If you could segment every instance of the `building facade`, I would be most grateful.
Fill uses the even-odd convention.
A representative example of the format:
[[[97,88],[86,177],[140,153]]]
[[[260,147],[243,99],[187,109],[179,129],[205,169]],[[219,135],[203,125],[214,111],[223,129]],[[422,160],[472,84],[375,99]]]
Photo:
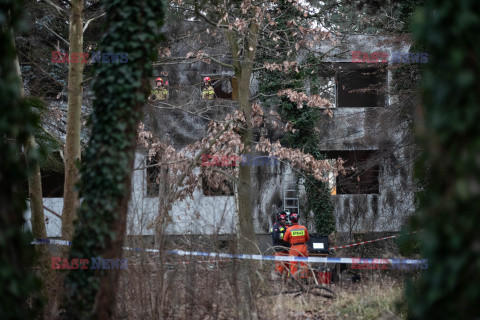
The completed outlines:
[[[379,53],[408,52],[410,46],[407,41],[378,36],[346,36],[330,51],[332,44],[319,45],[317,49],[332,52],[331,57],[323,61],[318,73],[329,89],[325,91],[325,97],[331,101],[333,116],[322,116],[316,128],[321,138],[318,148],[330,159],[343,158],[346,173],[337,177],[329,176],[337,232],[378,231],[397,231],[414,212],[414,191],[412,173],[412,164],[415,154],[409,124],[404,117],[405,103],[393,94],[393,63],[379,59],[372,63]],[[151,81],[153,88],[156,78],[161,78],[168,94],[162,98],[149,100],[145,108],[144,125],[163,141],[179,150],[205,136],[208,123],[212,120],[220,120],[237,109],[237,83],[232,71],[213,61],[217,60],[229,63],[229,49],[221,35],[204,37],[204,28],[197,22],[181,22],[167,26],[163,31],[169,39],[169,57],[187,57],[179,62],[167,57],[155,65],[156,73]],[[194,192],[193,198],[173,203],[169,212],[170,217],[166,232],[170,234],[234,234],[236,229],[236,206],[233,186],[229,192],[214,190],[202,181],[202,187]],[[302,185],[295,172],[286,163],[280,162],[273,165],[252,167],[253,210],[256,233],[267,233],[272,223],[271,215],[284,207],[284,188],[290,182],[298,182],[300,216],[314,214],[305,212],[307,198]],[[158,168],[153,167],[144,149],[136,152],[127,230],[130,235],[154,235],[152,224],[159,212]],[[44,201],[48,237],[59,237],[61,228],[60,214],[63,206],[62,191],[57,189],[62,177],[44,172]],[[213,99],[202,98],[205,77],[209,77],[214,91]],[[358,52],[366,53],[371,60],[358,62]],[[254,78],[251,88],[252,96],[256,94],[257,84]],[[201,50],[204,58],[194,59]],[[200,165],[195,170],[199,175],[203,169]],[[185,36],[186,40],[174,41]]]

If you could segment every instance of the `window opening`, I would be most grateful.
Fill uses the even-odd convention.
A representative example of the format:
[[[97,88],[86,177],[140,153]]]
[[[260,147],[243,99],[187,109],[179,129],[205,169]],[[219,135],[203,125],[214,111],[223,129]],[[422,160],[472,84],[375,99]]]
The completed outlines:
[[[206,75],[202,77],[201,96],[202,100],[223,99],[232,100],[238,100],[238,90],[237,79],[233,77],[212,75]]]
[[[336,79],[337,95],[337,107],[360,107],[364,108],[371,107],[380,107],[384,106],[385,92],[384,87],[386,83],[386,69],[383,67],[371,67],[367,68],[357,67],[355,68],[350,66],[339,68]]]
[[[202,186],[203,194],[206,196],[234,196],[234,183],[222,174],[217,172],[213,171],[207,167],[202,166],[201,169]],[[222,170],[232,175],[233,175],[235,168],[231,166],[224,167],[218,167]]]
[[[159,195],[159,187],[160,171],[160,167],[156,164],[158,164],[158,160],[155,158],[150,159],[149,161],[147,157],[146,162],[147,167],[146,170],[146,178],[147,182],[146,195],[148,197],[158,197]]]
[[[326,154],[328,159],[334,159],[341,158],[345,161],[343,165],[345,169],[345,174],[339,173],[334,182],[332,181],[333,177],[329,176],[329,185],[332,191],[332,194],[379,194],[379,181],[378,179],[379,167],[375,160],[376,151],[372,150],[355,150],[353,151],[323,151],[322,153]]]

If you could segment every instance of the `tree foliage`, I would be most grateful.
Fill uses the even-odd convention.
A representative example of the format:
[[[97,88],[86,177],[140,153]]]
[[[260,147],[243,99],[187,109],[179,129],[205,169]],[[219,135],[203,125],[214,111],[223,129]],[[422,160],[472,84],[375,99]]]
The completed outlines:
[[[416,7],[423,5],[426,0],[387,0],[383,1],[375,0],[328,0],[324,2],[326,6],[332,6],[332,10],[326,15],[321,17],[320,21],[326,27],[336,31],[348,34],[400,34],[408,32],[412,14]]]
[[[423,96],[424,109],[417,113],[422,118],[418,127],[425,151],[422,157],[417,163],[417,177],[429,182],[420,198],[421,215],[411,228],[423,227],[425,231],[420,237],[423,255],[429,262],[419,281],[410,285],[407,291],[410,318],[452,319],[457,318],[471,319],[480,317],[480,275],[478,271],[480,267],[480,217],[478,213],[480,200],[480,167],[478,163],[480,155],[480,127],[477,122],[480,117],[480,44],[478,40],[480,29],[480,3],[475,0],[458,2],[431,0],[416,17],[413,29],[418,41],[424,43],[429,53],[429,61],[424,71]]]
[[[28,268],[31,262],[29,258],[33,257],[33,251],[29,244],[31,240],[31,233],[23,230],[25,222],[23,214],[27,207],[25,195],[20,192],[20,182],[27,180],[27,172],[20,156],[22,146],[33,133],[38,123],[38,116],[31,111],[31,103],[26,99],[21,99],[21,84],[15,70],[15,59],[14,32],[25,31],[25,25],[21,15],[22,11],[22,1],[8,0],[1,0],[0,5],[0,67],[0,173],[0,309],[0,319],[27,319],[33,317],[39,300],[35,298],[30,300],[31,304],[27,303],[33,292],[39,289],[38,281]],[[27,161],[32,162],[36,161],[41,155],[36,150],[32,150],[26,154]]]
[[[296,65],[285,73],[285,68],[270,70],[262,70],[259,75],[259,88],[262,104],[268,108],[277,108],[284,121],[291,123],[293,130],[286,132],[282,139],[282,144],[290,148],[297,148],[319,160],[323,160],[324,156],[319,152],[319,138],[315,128],[321,115],[322,111],[315,108],[298,108],[298,104],[292,101],[286,96],[278,96],[274,94],[288,89],[295,91],[305,88],[305,82],[309,83],[311,95],[321,94],[318,73],[321,59],[310,53],[300,66]],[[304,219],[308,220],[309,212],[313,212],[316,231],[322,234],[329,234],[335,230],[335,220],[333,214],[333,209],[327,184],[304,171],[306,178],[304,183],[307,195],[308,205]],[[303,37],[286,32],[279,40],[265,39],[264,47],[273,48],[279,43],[283,50],[279,50],[277,55],[273,55],[267,50],[260,51],[259,58],[263,60],[266,65],[281,65],[285,61],[298,59],[294,46]],[[275,21],[279,30],[288,30],[288,21],[298,21],[304,25],[308,26],[308,21],[298,9],[288,5],[287,1],[278,1],[278,7],[284,14]]]

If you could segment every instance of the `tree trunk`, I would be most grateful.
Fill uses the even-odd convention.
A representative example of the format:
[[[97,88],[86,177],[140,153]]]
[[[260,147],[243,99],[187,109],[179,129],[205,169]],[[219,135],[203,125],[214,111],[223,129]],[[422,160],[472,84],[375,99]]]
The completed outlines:
[[[252,153],[252,138],[251,115],[250,92],[250,84],[253,68],[253,62],[255,57],[258,40],[258,25],[252,24],[249,29],[249,38],[245,39],[243,63],[240,63],[238,59],[238,43],[236,35],[231,32],[227,33],[227,38],[231,46],[234,63],[235,72],[238,82],[239,109],[243,114],[245,118],[245,129],[239,134],[242,142],[246,148],[241,152],[244,154]],[[251,188],[251,170],[250,166],[239,166],[238,191],[238,214],[239,230],[237,230],[238,244],[238,251],[241,253],[255,253],[257,247],[254,229],[254,222],[252,209]],[[254,284],[256,283],[255,278],[256,265],[252,261],[239,262],[237,278],[236,281],[239,287],[238,308],[238,312],[237,316],[242,319],[257,319],[258,315],[256,309]]]
[[[251,167],[248,165],[239,167],[238,204],[238,212],[239,230],[237,230],[238,244],[238,251],[241,253],[254,253],[256,248],[256,240],[254,230],[251,196]],[[254,282],[254,265],[249,261],[239,262],[237,283],[239,284],[239,318],[244,319],[258,319],[254,299],[254,289],[252,285]],[[239,83],[239,109],[243,111],[246,119],[246,128],[241,134],[241,140],[244,145],[251,147],[252,143],[252,130],[250,122],[251,114],[251,109],[249,101],[250,95],[250,87],[249,85],[251,73],[246,72],[242,72]],[[246,153],[251,153],[250,147],[242,152]]]
[[[40,168],[38,162],[33,163],[27,163],[29,169],[28,182],[30,203],[31,221],[33,237],[36,238],[47,238],[46,232],[44,216],[41,179]],[[20,84],[20,98],[23,99],[25,95],[20,67],[17,54],[15,55],[14,66],[16,75]],[[30,135],[25,146],[25,152],[26,152],[37,147],[37,145],[34,137]],[[14,48],[16,48],[14,42],[13,44]]]
[[[155,248],[161,250],[163,244],[165,227],[168,220],[168,214],[169,208],[167,199],[168,195],[168,167],[165,165],[159,167],[159,195],[158,199],[159,201],[158,210],[158,214],[160,218],[160,223],[156,224],[155,229],[156,230],[155,237]]]
[[[251,195],[251,167],[247,165],[239,167],[239,181],[238,192],[239,214],[239,248],[241,253],[254,253],[256,248],[255,244],[256,242],[254,230]],[[244,145],[250,147],[242,152],[244,153],[251,153],[252,141],[252,130],[250,122],[251,116],[251,107],[249,101],[250,96],[249,87],[250,77],[251,73],[243,72],[239,82],[239,109],[243,111],[246,119],[246,129],[241,134],[241,140]]]
[[[29,175],[28,180],[29,192],[30,204],[31,218],[32,232],[34,238],[47,238],[45,223],[43,204],[42,191],[41,178],[40,167],[37,161],[34,163],[29,164]],[[34,137],[31,135],[27,141],[26,152],[29,152],[29,150],[37,148],[37,145]],[[41,246],[37,246],[37,248],[41,248]]]
[[[120,259],[122,255],[122,248],[126,235],[126,226],[128,205],[131,195],[131,180],[135,155],[138,125],[141,118],[144,99],[149,87],[148,78],[152,74],[150,54],[156,50],[159,39],[155,25],[160,27],[164,14],[162,1],[154,0],[144,0],[138,3],[127,0],[119,1],[102,1],[106,8],[108,25],[99,48],[109,52],[128,53],[128,63],[105,63],[96,68],[97,81],[94,90],[97,98],[94,102],[92,135],[85,153],[85,164],[82,168],[82,204],[80,211],[78,228],[74,230],[75,235],[70,253],[70,258],[82,258],[97,257],[102,259],[102,268],[105,259]],[[83,272],[70,272],[67,276],[67,288],[65,296],[65,313],[61,316],[65,319],[115,319],[114,313],[117,308],[115,301],[118,294],[118,284],[121,271],[115,268],[108,270],[82,270]],[[125,83],[117,82],[120,77],[126,77]]]
[[[16,86],[22,86],[15,70],[15,63],[14,28],[19,27],[21,12],[21,5],[14,1],[1,3],[0,14],[2,18],[0,30],[0,68],[1,72],[0,83],[0,116],[2,120],[0,127],[0,136],[2,140],[0,144],[0,281],[0,318],[5,319],[30,319],[36,317],[30,308],[39,301],[35,298],[36,278],[29,268],[30,266],[30,248],[28,242],[28,233],[24,229],[25,220],[23,214],[26,209],[26,200],[20,189],[21,183],[27,179],[25,168],[18,154],[21,149],[21,144],[26,143],[25,139],[30,133],[30,129],[35,125],[30,108],[20,102],[21,95]]]
[[[127,191],[123,197],[118,200],[118,207],[113,211],[118,214],[112,225],[111,230],[114,236],[106,241],[105,251],[101,254],[103,259],[117,259],[123,255],[122,248],[126,233],[126,225],[128,209],[128,205],[131,195],[131,172],[133,172],[134,157],[132,156],[128,159],[128,167],[130,173],[123,182]],[[100,278],[100,285],[97,296],[93,315],[91,319],[114,319],[114,310],[117,308],[115,304],[120,273],[119,270],[107,270],[111,272],[105,272]],[[133,139],[128,142],[130,149],[132,155],[135,153],[136,145],[136,135],[132,134]],[[128,131],[135,132],[138,124],[135,121],[134,125],[129,126]],[[139,113],[141,113],[143,105],[139,103],[134,109]]]
[[[73,235],[73,223],[76,218],[76,214],[79,204],[79,197],[78,193],[75,189],[75,184],[79,178],[77,164],[81,157],[80,141],[81,121],[81,112],[83,89],[82,81],[84,64],[81,62],[81,54],[83,50],[83,21],[82,21],[84,2],[83,0],[71,0],[71,6],[69,36],[69,55],[76,53],[80,56],[79,61],[69,62],[68,89],[68,107],[67,118],[66,141],[64,153],[65,157],[65,172],[64,195],[64,202],[62,214],[62,236],[64,239],[71,240]]]
[[[169,191],[168,169],[167,164],[159,167],[160,171],[159,176],[159,197],[158,214],[160,218],[160,223],[157,223],[155,227],[155,248],[159,250],[159,254],[158,254],[160,261],[164,261],[165,255],[164,250],[163,252],[165,235],[165,229],[169,220],[168,213],[171,206],[168,201]],[[164,278],[165,270],[165,266],[161,263],[158,267],[158,271],[161,276],[159,278],[159,287],[161,291],[161,296],[158,300],[160,303],[159,309],[161,314],[166,314],[169,312],[166,312],[169,307],[166,296],[165,276]]]
[[[48,246],[38,245],[35,248],[36,255],[35,259],[36,265],[40,267],[40,278],[43,283],[42,294],[47,300],[43,308],[43,317],[50,320],[58,309],[57,298],[60,287],[56,286],[60,283],[59,275],[54,272],[51,268],[51,254]],[[34,238],[47,238],[44,214],[40,167],[38,161],[31,162],[27,161],[28,171],[28,181],[30,205],[32,232]],[[24,98],[25,94],[19,62],[17,56],[15,56],[14,64],[15,70],[20,86],[20,97]],[[30,135],[26,142],[24,148],[28,155],[29,151],[38,147],[34,136]]]

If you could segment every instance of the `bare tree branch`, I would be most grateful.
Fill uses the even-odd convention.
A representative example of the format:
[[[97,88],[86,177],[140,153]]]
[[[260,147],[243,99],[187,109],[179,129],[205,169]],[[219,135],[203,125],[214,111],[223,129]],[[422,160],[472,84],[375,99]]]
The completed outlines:
[[[84,33],[90,23],[91,22],[105,15],[107,13],[105,12],[100,15],[96,17],[89,19],[85,24],[83,30]]]
[[[221,174],[225,176],[236,184],[238,185],[238,181],[239,182],[237,178],[225,171],[218,168],[212,167],[213,168],[209,168],[213,171]]]
[[[63,13],[67,15],[70,13],[65,9],[60,7],[52,2],[53,1],[48,0],[44,0],[42,1],[52,6],[57,9],[57,10],[59,13]]]
[[[60,215],[52,210],[45,206],[43,206],[44,209],[48,211],[54,215],[58,218],[61,219],[61,215]]]
[[[61,40],[68,46],[69,46],[69,42],[62,37],[57,33],[51,29],[45,24],[41,22],[36,22],[39,23],[45,27],[45,28],[51,32],[57,37]]]

